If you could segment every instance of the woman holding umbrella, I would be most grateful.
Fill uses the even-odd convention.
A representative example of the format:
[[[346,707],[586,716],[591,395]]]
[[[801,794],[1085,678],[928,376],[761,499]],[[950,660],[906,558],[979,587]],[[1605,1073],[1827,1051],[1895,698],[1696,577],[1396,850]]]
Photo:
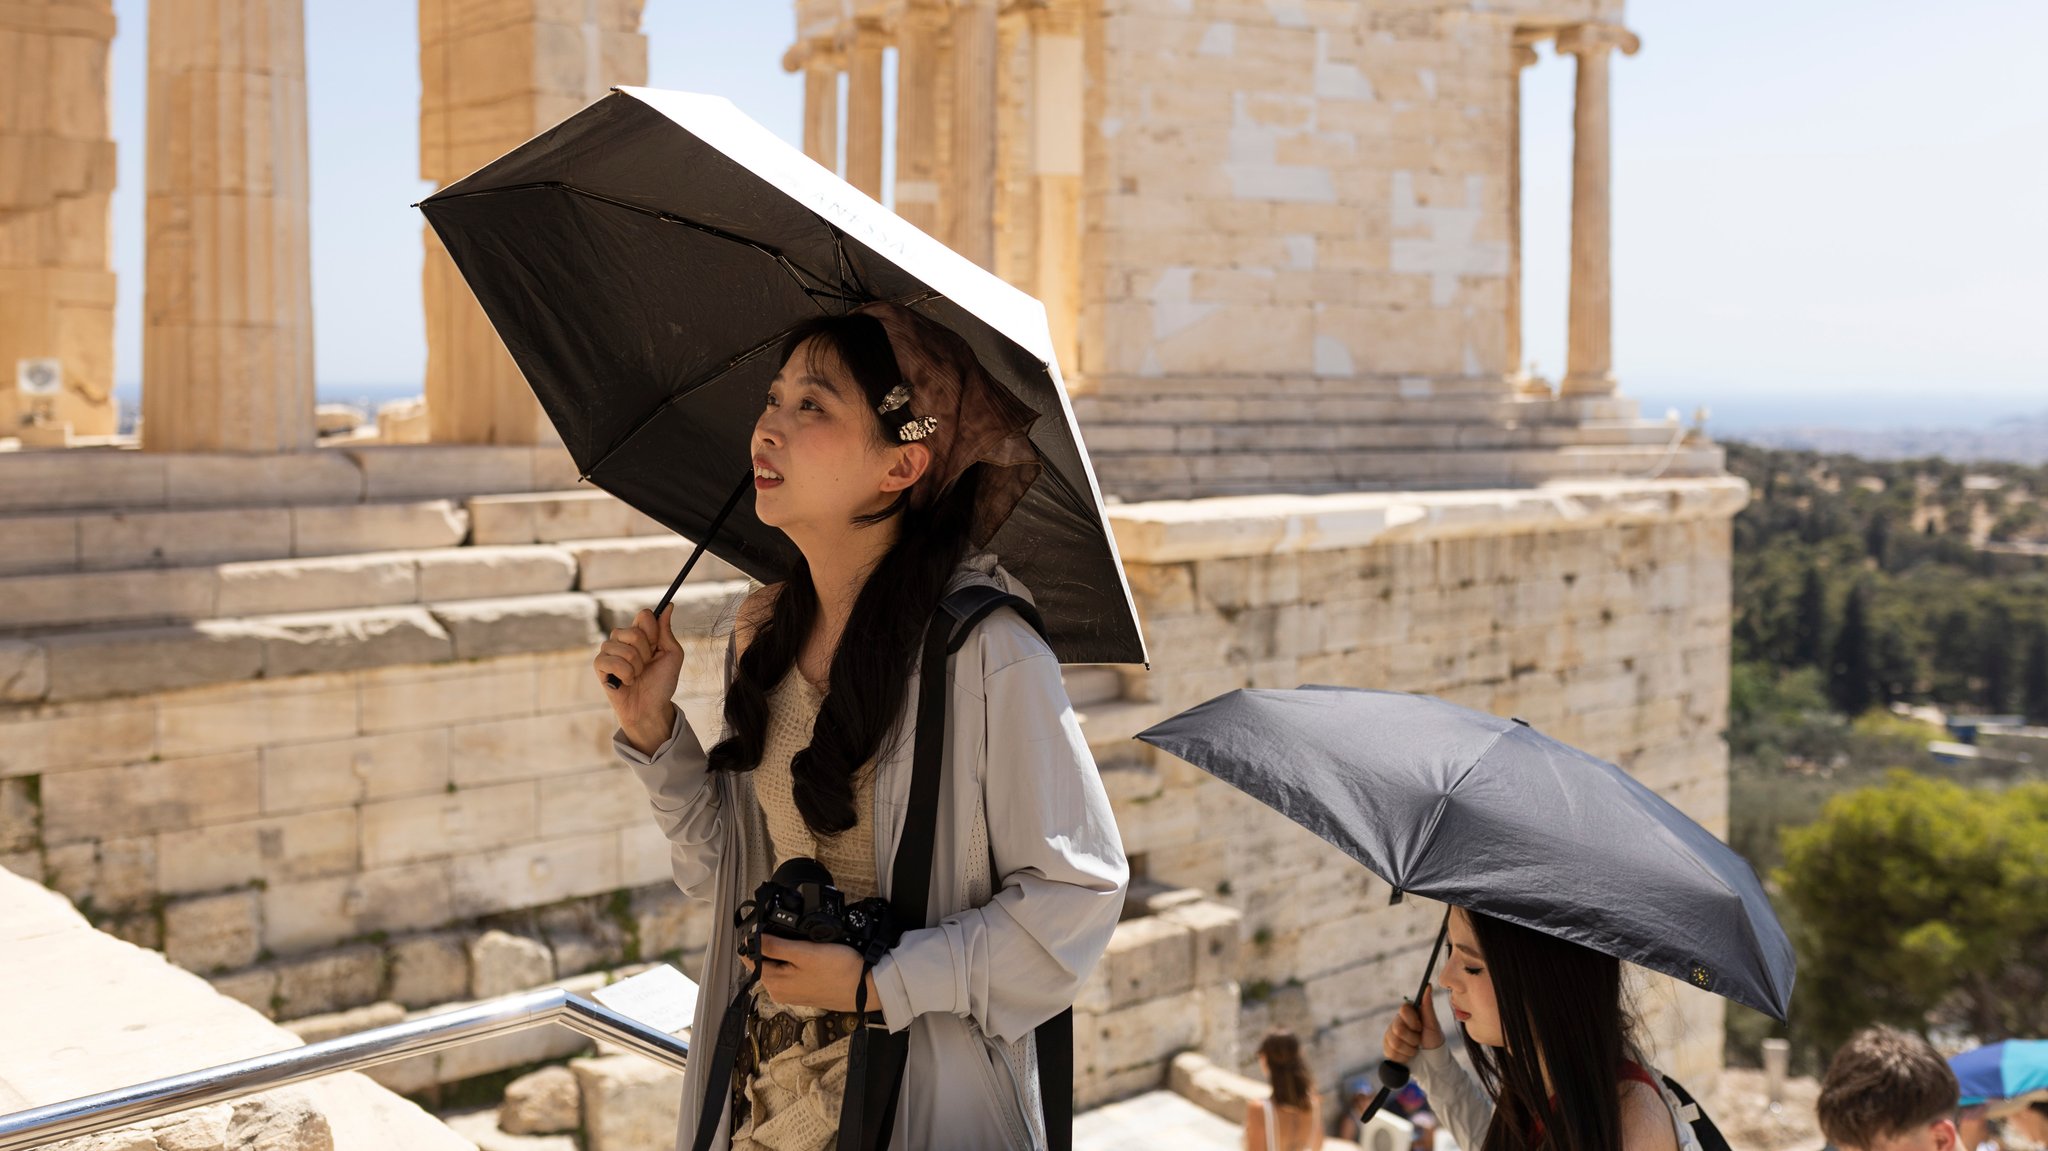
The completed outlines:
[[[1442,976],[1479,1080],[1475,1082],[1451,1057],[1428,990],[1420,1002],[1403,1005],[1382,1042],[1387,1059],[1410,1066],[1461,1147],[1479,1151],[1504,1151],[1548,1145],[1548,1127],[1555,1123],[1563,1148],[1591,1151],[1699,1151],[1690,1129],[1633,1048],[1634,1023],[1623,999],[1619,960],[1573,943],[1490,917],[1454,909],[1449,915],[1449,955]]]
[[[743,983],[733,912],[778,865],[798,856],[823,862],[848,901],[893,894],[892,857],[910,819],[909,781],[919,710],[920,643],[944,596],[972,584],[1023,594],[991,556],[980,550],[1032,483],[1040,466],[1024,437],[1033,413],[990,381],[967,345],[951,332],[898,306],[874,305],[797,326],[752,431],[757,518],[787,535],[803,557],[786,579],[757,590],[741,607],[727,662],[723,736],[707,750],[672,701],[684,657],[665,613],[611,633],[593,662],[620,722],[614,746],[647,787],[683,891],[713,904],[717,919],[701,982],[712,1012]],[[1032,1029],[1069,1006],[1106,946],[1119,915],[1128,871],[1110,807],[1046,644],[1020,614],[1003,609],[976,626],[951,662],[929,899],[935,926],[912,928],[870,968],[852,947],[766,937],[742,1053],[728,1092],[706,1099],[704,1059],[691,1060],[678,1145],[819,1150],[836,1143],[851,1038],[874,1007],[890,1033],[908,1033],[908,1059],[888,1136],[893,1147],[1045,1147]],[[705,1052],[715,1027],[701,1009],[694,1035]]]

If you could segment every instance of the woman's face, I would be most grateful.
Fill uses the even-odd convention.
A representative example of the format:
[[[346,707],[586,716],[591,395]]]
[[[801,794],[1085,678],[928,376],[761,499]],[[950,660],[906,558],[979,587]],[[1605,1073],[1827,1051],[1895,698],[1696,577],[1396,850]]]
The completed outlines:
[[[813,340],[800,346],[771,383],[751,438],[758,519],[788,533],[814,527],[843,531],[855,517],[882,510],[921,475],[927,454],[918,444],[894,448],[880,442],[876,415],[860,386],[830,347]]]
[[[1463,1024],[1473,1041],[1492,1047],[1505,1047],[1505,1039],[1498,1012],[1491,976],[1466,912],[1462,909],[1452,909],[1449,923],[1449,954],[1444,958],[1441,979],[1449,993],[1454,1017]]]

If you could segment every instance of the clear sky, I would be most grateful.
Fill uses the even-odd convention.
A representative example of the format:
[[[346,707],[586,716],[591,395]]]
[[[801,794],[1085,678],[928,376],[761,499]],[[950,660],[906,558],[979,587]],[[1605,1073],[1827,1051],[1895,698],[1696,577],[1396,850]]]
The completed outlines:
[[[2048,411],[2048,4],[2039,0],[1634,0],[1628,22],[1644,39],[1641,55],[1616,61],[1614,87],[1616,358],[1624,389],[1653,412],[1705,403],[1734,424],[1819,422],[1863,424],[1975,423],[2003,413]],[[419,292],[421,218],[408,206],[431,189],[418,179],[416,9],[411,0],[307,0],[317,376],[323,393],[417,386],[425,355]],[[778,68],[794,22],[780,0],[648,0],[651,84],[720,93],[792,142],[800,137],[801,82]],[[1525,354],[1553,377],[1563,364],[1568,254],[1572,67],[1547,55],[1525,75]],[[115,135],[121,147],[116,199],[117,378],[130,385],[139,377],[146,0],[114,0],[121,28],[114,45]]]

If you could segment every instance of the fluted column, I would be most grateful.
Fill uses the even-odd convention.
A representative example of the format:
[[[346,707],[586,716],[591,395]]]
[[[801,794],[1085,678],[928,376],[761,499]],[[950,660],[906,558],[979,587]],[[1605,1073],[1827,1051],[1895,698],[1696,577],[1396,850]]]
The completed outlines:
[[[929,234],[938,234],[940,224],[939,113],[941,71],[949,62],[944,52],[946,9],[943,0],[907,0],[899,24],[898,47],[895,210],[898,215]]]
[[[310,447],[314,441],[313,335],[310,284],[304,25],[301,0],[156,0],[149,7],[143,378],[143,446],[164,451],[282,452]]]
[[[986,269],[994,266],[997,163],[998,47],[998,17],[996,0],[957,0],[952,21],[953,85],[952,101],[953,143],[951,158],[953,193],[951,246]]]
[[[1638,37],[1619,26],[1587,24],[1566,28],[1558,34],[1557,50],[1576,56],[1572,217],[1567,368],[1560,392],[1573,396],[1600,396],[1614,393],[1611,333],[1612,305],[1611,242],[1610,57],[1616,47],[1631,55],[1640,47]]]
[[[467,0],[419,0],[421,95],[421,175],[441,186],[457,180],[603,95],[610,86],[645,84],[647,75],[646,40],[639,30],[643,0],[612,0],[564,6],[545,0],[506,0],[483,7]],[[426,259],[423,271],[428,349],[426,391],[430,436],[435,442],[507,444],[554,443],[558,436],[431,228],[425,230]]]
[[[881,198],[884,155],[884,106],[883,61],[886,38],[880,26],[866,19],[856,22],[847,50],[846,180],[876,201]]]
[[[1524,358],[1522,214],[1522,176],[1523,158],[1521,81],[1523,70],[1538,61],[1532,38],[1518,33],[1511,50],[1511,68],[1509,74],[1509,163],[1507,219],[1509,262],[1506,304],[1506,379],[1520,392],[1527,394],[1548,394],[1543,382],[1530,378]]]
[[[115,147],[110,130],[108,60],[115,24],[111,0],[44,0],[0,6],[0,116],[0,266],[0,435],[19,435],[28,443],[63,444],[69,432],[101,436],[115,431],[116,413],[112,393],[114,274],[110,269],[109,206],[115,179]],[[55,361],[56,372],[46,375],[48,363],[35,364],[34,376],[52,389],[25,395],[17,391],[17,370],[22,361]]]
[[[839,81],[841,66],[838,55],[822,45],[812,45],[804,53],[802,65],[805,103],[803,131],[803,147],[806,155],[828,169],[838,172],[840,159],[839,109]]]
[[[1083,55],[1080,12],[1076,4],[1063,0],[1031,10],[1033,167],[1037,189],[1035,292],[1045,306],[1060,366],[1069,377],[1078,371],[1077,325],[1081,287],[1081,220],[1083,128]]]

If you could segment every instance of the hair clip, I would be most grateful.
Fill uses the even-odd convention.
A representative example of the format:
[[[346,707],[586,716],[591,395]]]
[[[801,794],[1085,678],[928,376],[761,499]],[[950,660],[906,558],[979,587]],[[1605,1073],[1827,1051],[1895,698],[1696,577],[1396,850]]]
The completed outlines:
[[[939,423],[936,417],[930,415],[908,421],[898,431],[899,440],[906,443],[916,442],[928,437],[937,430]]]
[[[900,384],[891,389],[877,408],[878,414],[886,414],[899,409],[907,405],[910,399],[910,393],[908,387]]]

